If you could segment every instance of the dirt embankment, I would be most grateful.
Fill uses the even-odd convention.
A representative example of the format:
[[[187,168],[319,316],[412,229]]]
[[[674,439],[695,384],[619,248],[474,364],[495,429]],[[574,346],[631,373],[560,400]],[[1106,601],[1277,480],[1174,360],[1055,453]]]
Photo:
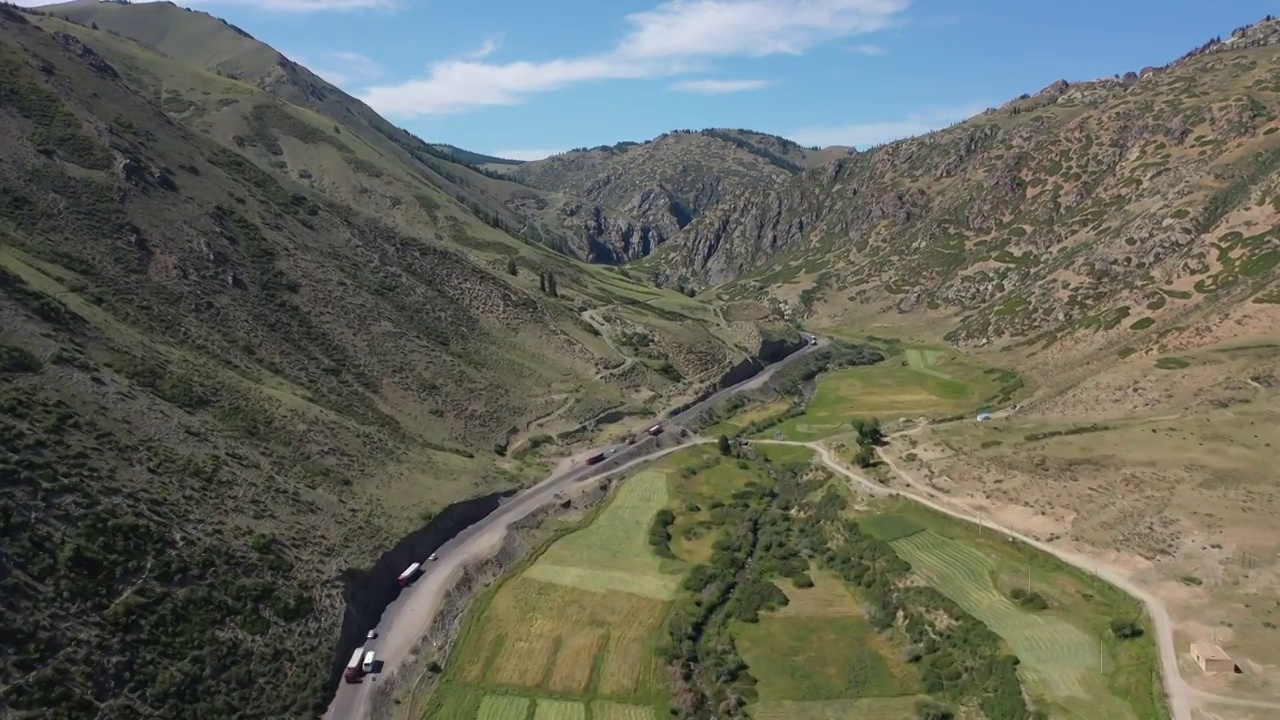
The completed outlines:
[[[427,524],[402,539],[378,558],[369,570],[349,569],[341,574],[345,609],[328,682],[325,687],[323,703],[327,707],[333,700],[347,660],[355,649],[363,644],[368,630],[374,627],[388,605],[395,600],[401,590],[397,582],[398,575],[413,562],[425,560],[430,554],[471,525],[479,521],[497,509],[502,498],[513,492],[493,494],[449,505]]]
[[[383,680],[373,697],[369,720],[391,720],[402,713],[395,713],[395,706],[403,702],[413,703],[439,679],[438,673],[427,672],[427,663],[434,662],[443,667],[446,663],[462,625],[466,610],[475,599],[500,577],[543,545],[533,531],[546,519],[584,512],[604,502],[615,479],[602,479],[575,497],[540,509],[512,524],[501,545],[494,554],[466,566],[454,584],[448,590],[430,629],[396,673]]]

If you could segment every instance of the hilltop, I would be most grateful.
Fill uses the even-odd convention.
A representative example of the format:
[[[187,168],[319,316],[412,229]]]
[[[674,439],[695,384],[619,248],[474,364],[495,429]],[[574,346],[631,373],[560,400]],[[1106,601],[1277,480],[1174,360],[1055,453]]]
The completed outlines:
[[[784,138],[741,129],[708,129],[699,131],[675,131],[642,143],[628,142],[594,148],[582,148],[510,168],[505,175],[542,190],[566,196],[558,211],[561,225],[588,244],[587,257],[594,262],[617,264],[644,258],[713,208],[745,203],[805,170],[844,154],[844,148],[823,149],[805,148]]]
[[[1269,79],[1280,66],[1280,23],[1267,21],[1201,48],[1172,64],[1090,82],[1058,82],[943,131],[859,152],[790,177],[767,193],[720,204],[692,222],[650,259],[653,264],[692,283],[715,286],[719,298],[752,297],[788,306],[790,312],[818,320],[849,314],[901,313],[910,324],[932,324],[957,346],[981,347],[1018,342],[1042,349],[1072,335],[1123,334],[1118,328],[1140,321],[1147,327],[1200,309],[1251,314],[1273,299],[1275,225],[1280,189],[1280,87]]]
[[[540,448],[553,458],[578,441],[619,433],[711,384],[753,354],[774,352],[798,336],[779,322],[725,322],[714,307],[557,252],[492,194],[515,183],[489,177],[387,123],[331,86],[218,20],[169,5],[76,4],[45,13],[0,6],[0,129],[7,141],[0,177],[0,474],[0,525],[4,530],[0,633],[18,640],[0,663],[0,708],[47,717],[307,716],[321,699],[341,612],[341,573],[369,566],[379,553],[451,502],[521,485],[546,474]],[[126,26],[149,41],[145,46],[121,35]]]

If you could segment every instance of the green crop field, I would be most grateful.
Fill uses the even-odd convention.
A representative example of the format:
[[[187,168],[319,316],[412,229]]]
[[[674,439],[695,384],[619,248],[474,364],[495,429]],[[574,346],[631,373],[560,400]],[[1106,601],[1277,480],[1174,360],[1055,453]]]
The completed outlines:
[[[591,703],[591,720],[656,720],[656,714],[652,707],[625,704],[607,701],[598,701]]]
[[[756,720],[915,720],[917,716],[914,710],[917,697],[897,697],[893,698],[867,698],[820,701],[766,701],[750,707],[750,716]]]
[[[1000,392],[999,379],[974,361],[955,352],[920,348],[906,348],[902,355],[892,357],[878,365],[850,368],[831,373],[819,379],[817,389],[804,414],[787,420],[778,427],[791,440],[812,440],[848,432],[853,418],[878,418],[883,421],[891,421],[901,417],[945,417],[975,410]],[[760,437],[772,436],[775,428],[761,432]]]
[[[910,518],[896,513],[879,513],[859,519],[859,524],[865,531],[883,540],[890,542],[908,537],[926,529]]]
[[[660,470],[647,470],[624,482],[618,490],[616,496],[591,525],[556,542],[524,574],[528,578],[600,592],[615,590],[661,600],[673,598],[681,575],[664,572],[661,561],[646,541],[649,526],[656,512],[668,504],[667,474]]]
[[[486,695],[481,701],[476,720],[525,720],[530,704],[530,699],[524,697],[509,695]]]
[[[582,702],[539,698],[536,702],[536,708],[532,720],[586,720],[586,708]]]
[[[787,411],[792,403],[785,401],[776,401],[771,403],[749,406],[701,432],[707,436],[712,438],[722,434],[732,437],[755,424],[781,415]]]
[[[1113,695],[1107,681],[1115,662],[1105,656],[1103,641],[1052,612],[1034,612],[1019,607],[995,586],[996,563],[976,548],[925,530],[892,542],[899,555],[909,561],[924,580],[983,622],[1006,641],[1022,662],[1019,671],[1033,694],[1047,699],[1062,709],[1063,717],[1077,718],[1106,717],[1120,720],[1137,718],[1128,699]]]
[[[771,614],[762,616],[758,623],[735,625],[734,633],[740,653],[758,680],[757,688],[762,702],[781,700],[821,700],[912,695],[918,692],[918,680],[913,668],[891,661],[894,651],[890,641],[874,632],[861,617],[779,617]]]

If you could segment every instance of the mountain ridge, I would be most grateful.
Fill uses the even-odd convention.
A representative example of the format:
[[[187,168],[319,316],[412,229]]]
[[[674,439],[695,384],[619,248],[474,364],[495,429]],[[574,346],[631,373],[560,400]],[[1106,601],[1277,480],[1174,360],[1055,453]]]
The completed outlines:
[[[0,660],[0,709],[51,718],[227,716],[308,717],[321,700],[341,613],[341,570],[361,566],[452,502],[523,485],[544,474],[546,460],[577,444],[620,436],[657,409],[687,401],[765,347],[799,338],[794,329],[774,320],[725,321],[716,309],[616,269],[585,265],[517,233],[523,220],[493,200],[494,180],[404,141],[393,144],[356,114],[345,124],[257,87],[172,58],[104,29],[0,4],[0,128],[7,139],[0,188],[0,473],[10,480],[0,487],[0,634],[16,640]],[[166,7],[112,6],[107,11],[172,13]]]

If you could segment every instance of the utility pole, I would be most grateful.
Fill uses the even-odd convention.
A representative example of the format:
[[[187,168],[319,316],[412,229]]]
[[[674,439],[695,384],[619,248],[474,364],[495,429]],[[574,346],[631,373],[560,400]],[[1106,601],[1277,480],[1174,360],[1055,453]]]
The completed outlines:
[[[1028,562],[1027,571],[1027,592],[1029,596],[1032,591],[1032,586],[1031,567]]]
[[[1104,641],[1100,636],[1099,641],[1099,674],[1105,674],[1104,663]]]

